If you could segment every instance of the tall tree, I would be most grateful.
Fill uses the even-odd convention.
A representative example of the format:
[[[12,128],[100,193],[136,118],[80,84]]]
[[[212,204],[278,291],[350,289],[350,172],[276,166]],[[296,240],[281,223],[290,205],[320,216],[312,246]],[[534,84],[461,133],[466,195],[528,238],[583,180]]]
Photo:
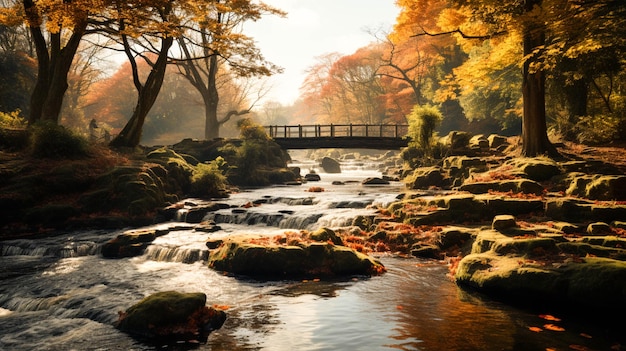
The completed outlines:
[[[256,21],[266,14],[285,15],[282,11],[261,3],[257,3],[247,0],[242,1],[226,0],[216,0],[209,5],[200,19],[196,18],[191,22],[187,24],[188,30],[176,39],[181,50],[182,58],[175,61],[181,72],[198,91],[203,99],[205,111],[205,139],[211,139],[219,137],[220,127],[229,121],[232,117],[246,114],[251,111],[253,104],[243,108],[228,110],[222,117],[218,116],[218,112],[220,97],[220,89],[219,74],[225,72],[241,77],[266,76],[282,71],[280,68],[266,61],[255,46],[253,39],[243,34],[241,28],[246,21]]]
[[[100,9],[102,2],[97,1],[63,2],[48,0],[37,1],[31,0],[22,0],[23,11],[35,48],[38,65],[37,80],[31,98],[29,122],[33,123],[39,120],[48,120],[58,123],[59,117],[63,102],[63,97],[68,87],[67,77],[82,37],[86,34],[89,14]],[[49,41],[45,39],[47,32],[49,36]]]
[[[147,3],[148,6],[138,7],[131,3],[117,3],[117,18],[119,18],[117,34],[119,35],[123,49],[131,65],[133,80],[138,98],[132,115],[122,130],[109,144],[114,147],[134,147],[140,144],[145,119],[160,93],[167,67],[169,50],[173,45],[175,33],[180,24],[175,15],[174,6],[183,4],[168,0],[157,0],[153,3]],[[152,68],[144,82],[141,81],[137,60],[139,58],[143,60]],[[153,41],[159,42],[161,47],[155,47]]]

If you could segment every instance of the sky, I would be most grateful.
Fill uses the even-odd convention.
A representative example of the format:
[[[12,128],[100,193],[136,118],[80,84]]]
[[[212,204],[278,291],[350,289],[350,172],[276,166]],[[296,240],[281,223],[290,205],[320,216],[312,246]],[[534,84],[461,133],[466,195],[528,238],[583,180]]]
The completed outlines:
[[[374,41],[372,35],[367,33],[368,29],[374,30],[380,28],[390,30],[399,12],[394,0],[262,0],[267,4],[287,12],[287,17],[267,16],[254,23],[246,24],[243,33],[254,38],[259,49],[267,60],[284,68],[284,73],[270,78],[272,88],[266,97],[265,101],[277,101],[285,105],[293,103],[299,95],[299,89],[304,79],[306,69],[314,65],[317,57],[328,53],[337,52],[346,55],[352,54],[358,49]]]

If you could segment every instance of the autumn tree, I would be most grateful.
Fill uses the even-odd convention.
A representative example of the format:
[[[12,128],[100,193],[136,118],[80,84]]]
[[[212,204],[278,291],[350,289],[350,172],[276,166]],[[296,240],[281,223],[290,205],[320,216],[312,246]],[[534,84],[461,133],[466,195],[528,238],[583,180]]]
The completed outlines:
[[[170,1],[157,1],[142,7],[136,7],[131,3],[118,3],[116,7],[118,21],[114,33],[118,35],[125,54],[131,65],[133,81],[138,97],[133,113],[123,129],[109,144],[115,147],[134,147],[139,145],[146,117],[158,97],[164,78],[167,66],[169,50],[172,46],[178,25],[174,10],[174,3]],[[137,61],[139,59],[143,60],[152,68],[143,82],[140,77]],[[160,43],[156,47],[154,42]]]
[[[384,104],[382,100],[384,89],[380,82],[380,78],[377,73],[380,62],[378,53],[367,48],[362,48],[353,54],[339,58],[332,66],[328,74],[328,78],[323,87],[321,93],[321,98],[332,98],[336,107],[330,122],[377,124],[383,123],[386,117]]]
[[[65,2],[49,0],[22,0],[2,9],[3,15],[3,21],[8,21],[11,25],[15,25],[16,19],[25,20],[35,49],[38,69],[36,82],[31,97],[29,119],[30,124],[39,120],[48,120],[58,123],[64,95],[68,87],[67,77],[79,45],[80,41],[87,32],[89,16],[102,10],[103,1],[69,1]]]
[[[258,99],[253,99],[246,107],[234,106],[219,117],[218,112],[220,104],[220,89],[225,86],[219,77],[229,79],[228,75],[246,78],[258,76],[268,76],[281,71],[280,68],[266,61],[256,47],[252,38],[242,33],[242,27],[245,22],[258,20],[264,15],[285,15],[282,11],[262,3],[257,3],[250,1],[219,0],[208,3],[200,18],[194,18],[186,25],[187,31],[176,39],[181,51],[181,58],[175,61],[181,73],[200,94],[204,102],[205,116],[204,138],[211,139],[219,137],[220,127],[229,121],[233,116],[240,116],[249,113]]]
[[[328,81],[330,73],[334,63],[342,56],[338,53],[334,52],[315,57],[316,63],[307,69],[305,78],[300,88],[300,95],[302,98],[302,103],[306,105],[306,109],[317,119],[330,121],[335,109],[333,95],[323,94],[324,86]]]

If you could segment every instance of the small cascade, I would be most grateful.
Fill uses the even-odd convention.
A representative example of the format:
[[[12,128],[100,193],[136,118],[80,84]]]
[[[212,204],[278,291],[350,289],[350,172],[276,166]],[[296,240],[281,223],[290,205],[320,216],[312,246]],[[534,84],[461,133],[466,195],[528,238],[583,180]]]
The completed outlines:
[[[271,203],[275,203],[274,204],[278,203],[285,204],[291,206],[307,206],[314,205],[316,202],[314,198],[312,197],[299,198],[277,197],[278,198],[274,198],[267,200]]]
[[[230,213],[220,212],[208,214],[205,218],[205,220],[211,220],[217,223],[223,223],[247,225],[256,225],[263,224],[269,226],[274,226],[278,227],[285,216],[285,213],[275,213],[271,214],[248,211],[244,209],[237,209],[237,211],[231,211]]]
[[[208,261],[209,252],[208,249],[206,250],[191,248],[173,247],[169,247],[157,245],[150,245],[146,250],[144,257],[149,260],[164,262],[174,262],[190,264],[200,261]]]
[[[28,312],[46,310],[50,309],[53,306],[58,305],[68,299],[64,296],[41,297],[37,298],[17,296],[10,297],[6,295],[0,295],[0,304],[6,309],[15,312]]]
[[[187,213],[188,215],[189,210],[185,208],[183,208],[177,210],[175,215],[174,217],[174,221],[179,222],[186,222],[187,218]]]
[[[14,240],[0,243],[0,256],[34,256],[38,257],[49,256],[60,258],[68,258],[95,255],[99,252],[100,244],[93,242],[83,242],[57,243],[48,244],[30,240]]]
[[[318,222],[318,221],[324,214],[310,214],[308,215],[298,215],[290,216],[285,218],[279,223],[278,227],[282,229],[309,229]]]
[[[329,208],[342,208],[359,209],[363,209],[372,204],[373,203],[373,199],[362,199],[364,200],[344,201],[340,201],[329,204]]]

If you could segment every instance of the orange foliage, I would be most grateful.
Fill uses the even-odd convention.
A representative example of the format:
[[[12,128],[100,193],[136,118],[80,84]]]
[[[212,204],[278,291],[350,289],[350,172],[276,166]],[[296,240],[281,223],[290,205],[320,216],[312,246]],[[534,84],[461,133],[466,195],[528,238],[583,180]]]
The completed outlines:
[[[556,331],[560,332],[565,331],[565,329],[561,327],[554,324],[545,324],[544,327],[547,330]]]

